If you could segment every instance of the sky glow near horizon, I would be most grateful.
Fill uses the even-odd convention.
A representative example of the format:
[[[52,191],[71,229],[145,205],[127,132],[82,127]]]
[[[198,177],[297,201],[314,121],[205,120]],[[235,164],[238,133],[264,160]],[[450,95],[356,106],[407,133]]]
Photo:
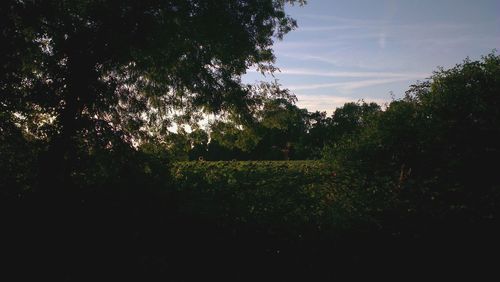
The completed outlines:
[[[275,42],[276,66],[282,71],[275,73],[275,77],[283,87],[291,90],[298,98],[298,106],[313,111],[326,111],[330,114],[338,107],[347,102],[363,99],[368,102],[372,101],[382,104],[390,101],[392,97],[401,98],[411,84],[429,77],[438,66],[449,68],[469,57],[473,59],[478,59],[496,49],[500,51],[500,0],[418,0],[308,0],[308,4],[302,7],[297,6],[287,7],[287,13],[298,21],[298,28],[285,36],[284,40]],[[253,70],[249,70],[242,80],[247,83],[270,79]]]

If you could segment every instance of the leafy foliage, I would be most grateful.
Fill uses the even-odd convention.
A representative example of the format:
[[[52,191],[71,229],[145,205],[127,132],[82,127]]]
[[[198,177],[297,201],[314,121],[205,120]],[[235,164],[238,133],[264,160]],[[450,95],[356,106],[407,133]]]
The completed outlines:
[[[298,108],[294,103],[293,97],[284,95],[287,97],[264,100],[262,107],[255,112],[252,120],[244,122],[233,117],[218,119],[210,123],[209,128],[205,130],[196,126],[192,134],[180,129],[176,133],[171,133],[167,138],[166,146],[170,148],[175,160],[185,160],[189,157],[190,161],[201,159],[214,161],[223,160],[297,160],[320,159],[326,145],[334,144],[345,136],[353,136],[360,130],[374,117],[381,112],[381,107],[373,102],[369,104],[362,101],[347,103],[342,107],[338,108],[331,117],[327,117],[326,112],[309,112],[305,109]],[[203,142],[194,141],[195,135],[206,136]],[[176,140],[181,143],[172,142],[179,146],[172,146],[168,141]]]
[[[363,179],[362,183],[351,181],[359,197],[372,200],[370,211],[376,208],[384,210],[393,210],[398,216],[396,221],[401,222],[405,217],[418,215],[426,218],[430,221],[441,220],[446,221],[453,217],[462,218],[475,222],[498,217],[498,209],[494,203],[499,201],[499,179],[492,165],[500,156],[499,128],[500,120],[498,109],[500,86],[498,78],[500,74],[500,58],[493,53],[477,61],[466,60],[462,63],[449,70],[439,70],[427,81],[412,86],[404,99],[392,102],[386,110],[375,115],[352,136],[346,136],[327,150],[325,157],[331,160],[336,170],[342,171],[344,175],[353,175],[352,179]],[[381,195],[380,200],[375,201],[374,195]],[[359,201],[359,206],[367,204],[363,201]]]
[[[330,224],[326,218],[331,215],[330,211],[333,198],[331,194],[331,187],[334,181],[331,170],[326,163],[318,161],[246,161],[212,162],[199,161],[197,162],[178,162],[173,164],[172,171],[174,186],[184,196],[181,206],[188,213],[198,213],[224,224],[238,224],[245,223],[272,229],[295,229],[309,225],[324,226]]]

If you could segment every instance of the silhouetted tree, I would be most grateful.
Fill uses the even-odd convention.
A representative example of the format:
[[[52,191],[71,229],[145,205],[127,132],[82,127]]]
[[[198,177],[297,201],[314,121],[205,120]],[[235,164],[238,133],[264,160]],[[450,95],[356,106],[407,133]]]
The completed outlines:
[[[261,0],[195,0],[95,1],[91,0],[69,1],[25,1],[11,0],[1,2],[1,41],[5,43],[6,51],[1,53],[0,102],[2,112],[18,118],[23,128],[35,136],[51,141],[42,174],[47,175],[50,182],[68,182],[82,148],[96,146],[110,149],[118,142],[132,143],[165,133],[170,123],[169,114],[173,110],[181,111],[179,116],[187,120],[194,120],[198,111],[217,112],[223,110],[243,117],[256,106],[261,95],[254,87],[243,85],[240,78],[252,64],[262,71],[274,71],[273,38],[280,38],[296,26],[296,22],[284,13],[285,4],[304,1]]]

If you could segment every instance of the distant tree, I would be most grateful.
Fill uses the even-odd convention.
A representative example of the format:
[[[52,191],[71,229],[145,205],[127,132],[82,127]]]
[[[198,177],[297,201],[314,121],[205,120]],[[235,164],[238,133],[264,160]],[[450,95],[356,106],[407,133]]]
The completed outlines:
[[[211,139],[220,145],[230,150],[234,150],[236,154],[243,158],[260,159],[289,159],[293,154],[292,152],[306,132],[308,124],[307,117],[307,110],[301,109],[294,105],[294,97],[290,96],[285,98],[271,99],[266,99],[263,103],[263,107],[253,112],[253,121],[249,123],[244,123],[234,119],[215,121],[210,128],[210,133]]]
[[[317,111],[308,113],[306,128],[307,126],[307,133],[301,138],[300,142],[296,146],[296,157],[304,159],[317,159],[321,158],[322,152],[325,145],[331,142],[331,132],[330,128],[332,124],[331,117],[328,117],[326,112],[321,112]]]
[[[298,108],[292,101],[281,99],[275,99],[267,102],[263,108],[256,116],[260,122],[263,138],[260,143],[258,149],[264,158],[268,154],[272,158],[278,154],[280,159],[286,159],[295,158],[295,151],[308,129],[309,123],[307,110]]]
[[[381,112],[381,106],[375,103],[367,103],[362,101],[360,102],[352,102],[344,104],[342,107],[336,109],[333,114],[330,121],[331,125],[330,129],[331,133],[330,137],[334,140],[338,140],[344,136],[357,133],[358,132],[369,123],[370,123],[376,114]]]
[[[183,128],[179,128],[176,133],[172,132],[170,133],[163,138],[164,142],[159,146],[166,147],[170,157],[171,161],[187,161],[189,158],[189,152],[191,148],[191,142],[189,138],[189,134]]]
[[[191,147],[189,153],[189,160],[195,160],[206,159],[208,150],[208,147],[209,137],[207,132],[203,130],[198,128],[190,133],[189,136],[190,143]]]

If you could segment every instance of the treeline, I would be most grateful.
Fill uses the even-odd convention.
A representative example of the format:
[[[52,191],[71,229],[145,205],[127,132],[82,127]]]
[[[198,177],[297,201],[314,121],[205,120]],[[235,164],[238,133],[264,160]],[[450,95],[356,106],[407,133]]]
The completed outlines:
[[[230,160],[310,160],[323,158],[325,148],[338,142],[343,138],[351,135],[358,131],[369,121],[383,112],[381,106],[375,103],[367,103],[363,101],[351,102],[335,110],[331,117],[324,112],[309,112],[296,106],[293,101],[286,99],[273,99],[265,102],[263,107],[255,113],[252,121],[245,123],[239,123],[229,118],[212,121],[204,128],[198,125],[194,130],[188,132],[182,127],[175,132],[171,132],[157,144],[169,152],[171,160],[183,161],[188,160],[205,160],[209,161]]]

